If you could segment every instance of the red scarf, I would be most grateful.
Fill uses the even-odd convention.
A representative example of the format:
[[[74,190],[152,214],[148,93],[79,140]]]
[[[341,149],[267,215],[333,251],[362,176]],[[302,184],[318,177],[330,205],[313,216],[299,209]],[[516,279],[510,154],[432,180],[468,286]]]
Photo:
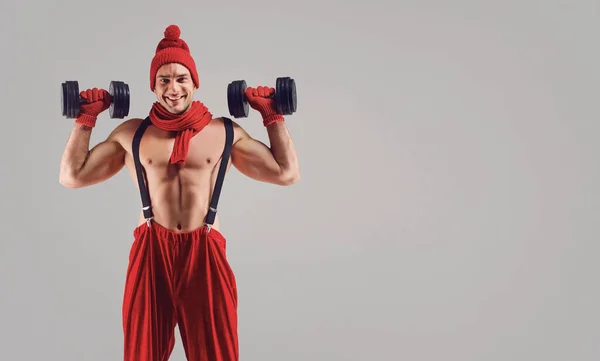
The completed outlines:
[[[212,119],[212,115],[204,104],[198,101],[193,101],[189,109],[184,113],[179,115],[168,112],[161,104],[155,101],[149,114],[150,121],[160,129],[167,131],[178,131],[175,142],[170,160],[171,164],[185,165],[190,140],[194,136],[206,126]]]

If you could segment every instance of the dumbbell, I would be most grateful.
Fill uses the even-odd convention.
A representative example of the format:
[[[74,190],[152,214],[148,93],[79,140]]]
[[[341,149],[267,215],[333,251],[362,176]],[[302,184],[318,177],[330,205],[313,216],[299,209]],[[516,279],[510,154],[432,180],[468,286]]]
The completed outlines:
[[[111,101],[109,109],[109,114],[111,118],[123,118],[129,114],[130,102],[130,97],[129,86],[125,83],[121,81],[111,81],[109,87],[109,93],[111,97]],[[67,81],[62,84],[61,102],[62,110],[62,115],[68,118],[78,118],[81,104],[87,102],[81,97],[77,81]]]
[[[294,79],[287,77],[279,77],[276,81],[276,85],[275,94],[273,95],[278,113],[285,115],[293,114],[296,110],[297,102],[296,88]],[[245,80],[235,80],[228,85],[227,92],[228,107],[230,115],[236,118],[247,117],[249,110],[248,102],[245,93],[247,86]]]

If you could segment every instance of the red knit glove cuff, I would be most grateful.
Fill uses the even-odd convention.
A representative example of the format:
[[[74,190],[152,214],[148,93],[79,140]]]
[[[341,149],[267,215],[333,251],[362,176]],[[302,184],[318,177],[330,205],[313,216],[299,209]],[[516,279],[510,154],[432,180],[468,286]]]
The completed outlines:
[[[266,126],[274,123],[277,122],[283,121],[284,119],[282,115],[276,112],[276,110],[271,107],[260,107],[259,111],[263,119],[263,123],[265,127]]]
[[[274,114],[263,116],[263,125],[266,126],[271,125],[271,124],[284,121],[284,117],[280,114],[274,113]]]
[[[96,123],[97,117],[88,114],[80,113],[79,117],[74,121],[78,124],[90,127],[94,127]]]

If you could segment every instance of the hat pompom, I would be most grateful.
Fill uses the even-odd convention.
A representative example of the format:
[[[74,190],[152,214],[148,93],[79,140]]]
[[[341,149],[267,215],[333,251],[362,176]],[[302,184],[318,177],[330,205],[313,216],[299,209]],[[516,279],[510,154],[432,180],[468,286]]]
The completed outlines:
[[[180,29],[177,25],[171,25],[166,28],[166,29],[164,33],[165,38],[169,40],[174,40],[172,41],[178,40],[181,34]]]

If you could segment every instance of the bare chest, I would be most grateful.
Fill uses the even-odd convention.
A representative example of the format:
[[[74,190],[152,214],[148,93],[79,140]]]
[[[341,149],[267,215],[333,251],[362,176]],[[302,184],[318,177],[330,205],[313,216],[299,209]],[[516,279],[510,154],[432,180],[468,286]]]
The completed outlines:
[[[220,127],[210,124],[203,129],[189,140],[186,151],[183,139],[178,140],[176,132],[172,132],[164,131],[152,126],[146,130],[140,143],[139,155],[141,164],[148,170],[161,170],[185,168],[188,169],[213,169],[216,163],[220,160],[224,147],[225,137],[222,126]],[[171,160],[174,154],[174,149],[177,154],[185,155],[185,166],[181,167],[171,164]]]

